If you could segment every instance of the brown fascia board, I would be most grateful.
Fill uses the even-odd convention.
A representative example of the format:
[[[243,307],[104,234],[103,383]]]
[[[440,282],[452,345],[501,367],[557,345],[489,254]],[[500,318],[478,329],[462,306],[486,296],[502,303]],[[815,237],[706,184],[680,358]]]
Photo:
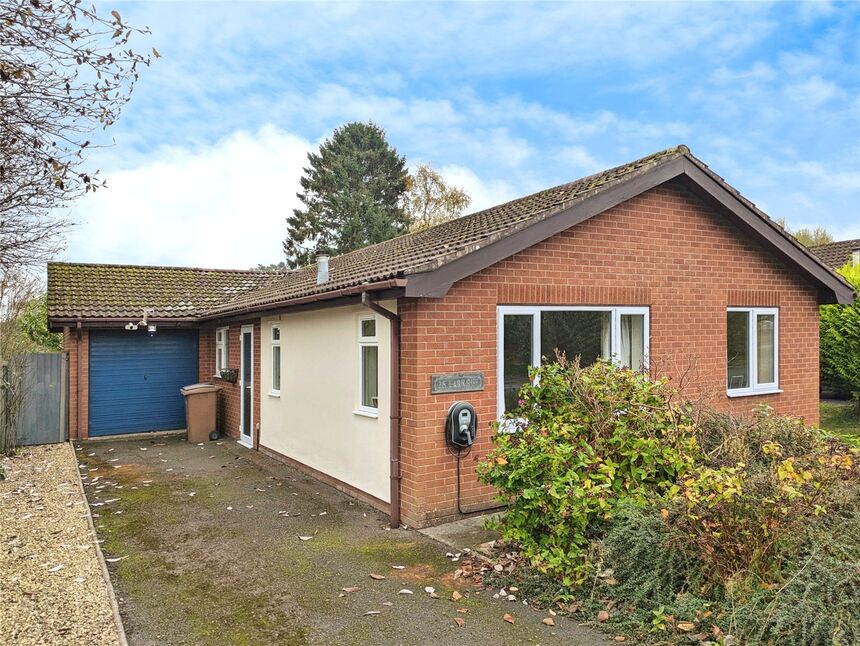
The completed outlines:
[[[683,174],[685,158],[676,157],[590,196],[586,196],[566,207],[512,233],[504,232],[477,250],[462,252],[452,259],[436,261],[437,267],[418,273],[421,269],[407,275],[406,297],[440,297],[445,295],[453,283],[549,238],[639,194]]]
[[[852,286],[803,246],[757,209],[754,205],[739,197],[735,190],[723,180],[714,176],[712,171],[703,169],[698,161],[686,160],[685,174],[718,202],[740,219],[745,225],[778,250],[781,254],[814,278],[825,291],[819,291],[819,304],[831,303],[850,304],[854,299],[854,290]]]
[[[703,170],[697,161],[685,154],[653,167],[566,207],[512,233],[503,234],[478,249],[460,253],[452,258],[442,259],[407,275],[405,297],[440,297],[446,294],[454,282],[462,279],[549,238],[600,213],[678,176],[687,176],[743,222],[749,228],[779,251],[785,257],[816,279],[824,289],[819,291],[819,303],[853,303],[854,292],[852,287],[811,253],[745,201],[722,180]]]
[[[310,306],[303,309],[317,309],[325,307],[327,302],[350,296],[359,295],[365,292],[385,292],[393,290],[400,295],[399,291],[407,284],[405,279],[396,278],[376,282],[350,286],[338,289],[280,301],[275,301],[237,308],[211,312],[203,315],[196,320],[203,322],[232,319],[247,318],[251,313],[254,317],[287,311],[298,311],[299,306]]]
[[[139,316],[131,316],[127,317],[48,317],[49,332],[62,332],[64,327],[76,327],[79,321],[83,329],[122,329],[127,323],[139,323]],[[195,328],[198,324],[197,318],[148,318],[148,322],[164,328]]]
[[[201,325],[216,327],[220,325],[228,324],[281,314],[289,314],[335,308],[353,305],[362,305],[362,294],[366,292],[343,296],[325,300],[318,300],[287,306],[276,306],[250,314],[226,315],[222,318],[202,320]],[[404,289],[401,287],[374,291],[375,297],[378,301],[396,300],[404,296]]]

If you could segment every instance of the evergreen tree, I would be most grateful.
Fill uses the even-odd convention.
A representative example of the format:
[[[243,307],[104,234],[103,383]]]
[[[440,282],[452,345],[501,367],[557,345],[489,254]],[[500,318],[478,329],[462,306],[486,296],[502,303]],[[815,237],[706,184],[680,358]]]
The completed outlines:
[[[351,122],[336,129],[331,137],[322,144],[318,153],[308,153],[309,165],[300,181],[302,192],[297,194],[305,208],[294,210],[292,216],[287,217],[288,236],[283,245],[289,266],[293,268],[312,262],[317,252],[325,251],[337,255],[398,236],[407,230],[410,219],[402,207],[402,199],[407,187],[408,175],[404,159],[386,140],[384,130],[372,123]]]

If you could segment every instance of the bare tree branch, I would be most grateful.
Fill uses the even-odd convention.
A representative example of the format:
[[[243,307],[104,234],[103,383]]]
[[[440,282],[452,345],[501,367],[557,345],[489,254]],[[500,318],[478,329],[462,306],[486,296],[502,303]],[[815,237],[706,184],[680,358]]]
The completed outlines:
[[[138,66],[149,65],[152,56],[139,54],[127,47],[131,36],[150,32],[126,25],[116,10],[108,18],[97,15],[95,7],[85,8],[79,0],[0,0],[0,271],[39,265],[62,248],[63,234],[71,224],[58,210],[79,196],[104,186],[97,173],[86,169],[85,151],[91,146],[90,134],[113,124],[127,102],[138,79]]]

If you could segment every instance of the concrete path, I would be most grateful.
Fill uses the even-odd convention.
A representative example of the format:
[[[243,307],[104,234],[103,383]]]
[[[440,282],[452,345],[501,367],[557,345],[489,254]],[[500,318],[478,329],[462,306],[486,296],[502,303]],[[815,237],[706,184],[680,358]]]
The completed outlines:
[[[415,531],[386,530],[386,516],[276,461],[228,441],[193,446],[179,436],[81,443],[77,452],[89,499],[117,593],[130,645],[217,644],[486,644],[496,646],[519,644],[606,644],[606,637],[559,617],[554,628],[541,624],[545,614],[520,603],[502,602],[452,576],[457,564],[445,558],[446,547]],[[449,600],[454,589],[464,596],[457,603]],[[505,612],[515,616],[514,625],[503,621]],[[424,590],[429,586],[442,598],[434,599]],[[386,577],[372,580],[370,573]]]

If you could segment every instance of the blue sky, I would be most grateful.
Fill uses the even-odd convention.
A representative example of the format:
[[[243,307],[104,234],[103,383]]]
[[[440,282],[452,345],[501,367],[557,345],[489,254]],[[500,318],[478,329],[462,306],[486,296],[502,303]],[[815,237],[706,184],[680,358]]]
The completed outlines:
[[[791,227],[824,225],[839,238],[860,237],[860,3],[599,3],[325,4],[207,3],[122,3],[117,6],[127,23],[150,26],[153,35],[136,40],[139,50],[156,46],[163,57],[145,71],[120,121],[107,133],[116,143],[91,154],[111,188],[81,199],[71,210],[77,224],[63,257],[67,260],[237,267],[277,261],[305,158],[338,125],[351,120],[373,120],[386,129],[391,143],[414,165],[427,161],[472,195],[474,208],[484,207],[682,143],[772,216],[785,218]],[[98,4],[105,14],[117,5]]]

